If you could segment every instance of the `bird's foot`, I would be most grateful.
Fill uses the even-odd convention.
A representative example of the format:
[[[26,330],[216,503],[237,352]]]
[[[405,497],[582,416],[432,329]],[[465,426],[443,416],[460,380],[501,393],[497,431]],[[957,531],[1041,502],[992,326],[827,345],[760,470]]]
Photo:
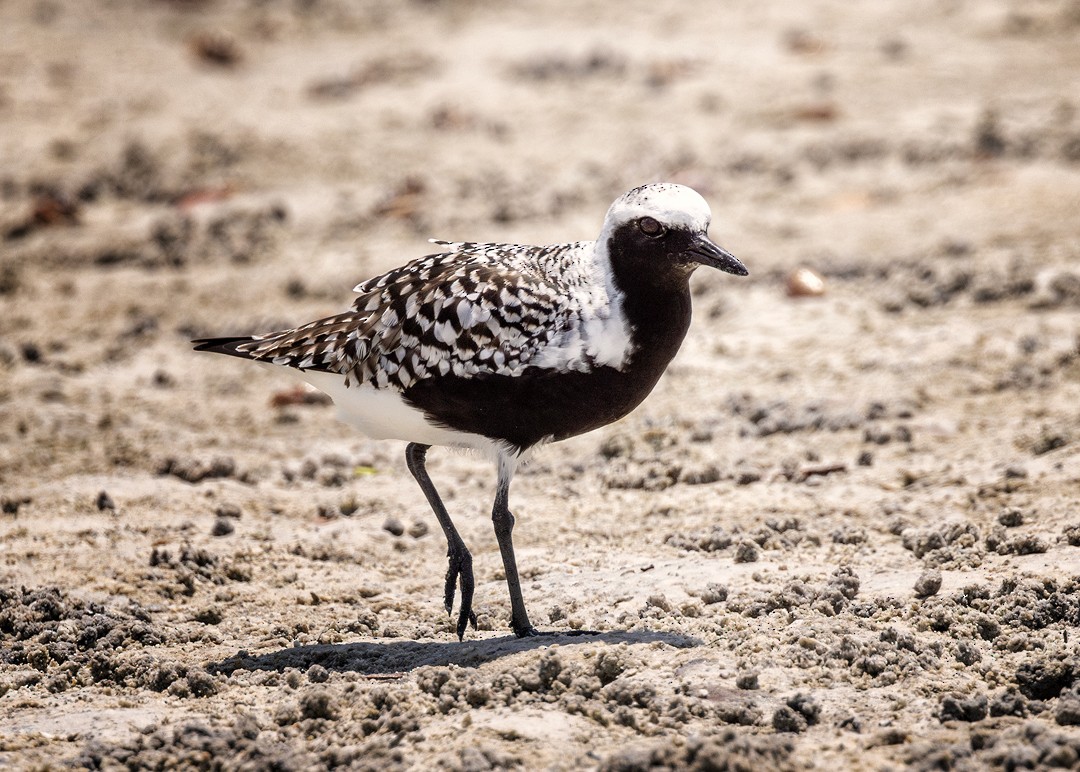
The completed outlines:
[[[470,622],[475,631],[477,624],[476,615],[472,608],[472,603],[474,592],[474,578],[471,554],[463,547],[458,550],[451,549],[448,555],[449,561],[444,590],[444,606],[448,614],[452,614],[455,592],[460,584],[460,604],[456,630],[459,640],[462,640],[467,626]]]

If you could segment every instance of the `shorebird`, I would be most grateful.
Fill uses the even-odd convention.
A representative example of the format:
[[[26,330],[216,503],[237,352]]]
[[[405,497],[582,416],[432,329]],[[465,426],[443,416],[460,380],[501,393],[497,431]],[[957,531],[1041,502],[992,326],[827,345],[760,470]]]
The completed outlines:
[[[372,438],[406,440],[406,463],[437,518],[447,540],[448,565],[443,604],[451,615],[456,588],[461,591],[456,633],[462,640],[468,623],[475,627],[473,561],[425,468],[426,453],[432,445],[478,450],[491,456],[498,469],[492,518],[510,595],[512,631],[519,637],[540,634],[528,619],[511,538],[515,520],[508,506],[510,482],[519,463],[535,447],[581,434],[623,418],[645,399],[677,352],[692,320],[689,278],[699,265],[746,276],[744,264],[709,239],[710,208],[697,191],[675,184],[648,184],[627,192],[610,206],[597,240],[545,246],[432,241],[443,249],[356,285],[352,309],[296,328],[259,335],[199,339],[194,349],[225,354],[288,368],[332,398],[342,419]]]

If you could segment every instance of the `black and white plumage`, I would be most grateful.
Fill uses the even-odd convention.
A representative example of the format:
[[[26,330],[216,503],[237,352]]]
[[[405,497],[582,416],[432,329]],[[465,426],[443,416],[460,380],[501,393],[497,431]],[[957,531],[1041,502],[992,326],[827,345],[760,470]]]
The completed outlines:
[[[703,198],[687,186],[653,183],[633,189],[612,203],[597,241],[544,246],[434,242],[445,249],[358,284],[352,310],[292,329],[251,337],[196,340],[196,350],[217,352],[290,368],[333,398],[341,418],[372,438],[407,440],[407,462],[445,531],[450,561],[444,594],[448,613],[460,582],[459,638],[473,616],[471,556],[457,533],[424,467],[426,452],[432,444],[485,451],[497,460],[499,478],[493,517],[511,595],[513,631],[520,636],[536,634],[525,612],[510,535],[514,521],[507,504],[510,480],[520,458],[533,447],[596,429],[629,413],[647,396],[681,345],[691,318],[689,276],[701,264],[741,276],[748,272],[738,260],[709,240],[710,210]]]

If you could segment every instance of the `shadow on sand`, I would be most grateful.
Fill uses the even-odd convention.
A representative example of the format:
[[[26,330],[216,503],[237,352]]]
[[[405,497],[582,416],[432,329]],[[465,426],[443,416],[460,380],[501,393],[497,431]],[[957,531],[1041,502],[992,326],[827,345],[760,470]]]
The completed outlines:
[[[316,664],[333,671],[351,671],[366,675],[400,674],[424,666],[440,666],[452,664],[463,667],[476,667],[502,657],[555,644],[562,646],[664,643],[677,648],[690,648],[701,644],[700,639],[680,634],[646,631],[609,632],[590,635],[557,633],[522,639],[510,636],[460,642],[420,641],[401,640],[314,645],[288,648],[254,656],[241,652],[220,662],[207,664],[209,672],[230,674],[238,670],[267,670],[282,671],[287,668],[306,670]]]

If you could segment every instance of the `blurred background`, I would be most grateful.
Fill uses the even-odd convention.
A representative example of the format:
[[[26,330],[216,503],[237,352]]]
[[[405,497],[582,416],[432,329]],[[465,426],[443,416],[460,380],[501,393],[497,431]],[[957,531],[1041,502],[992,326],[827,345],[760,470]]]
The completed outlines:
[[[406,2],[167,0],[65,3],[48,0],[8,0],[1,7],[0,109],[4,248],[10,261],[21,262],[38,229],[24,220],[38,205],[37,220],[76,222],[86,231],[120,230],[141,261],[198,260],[209,245],[173,245],[171,257],[147,233],[204,216],[215,204],[272,198],[283,207],[288,250],[302,247],[306,275],[340,263],[347,282],[370,260],[395,262],[403,239],[435,237],[546,240],[591,238],[610,200],[643,181],[670,179],[694,185],[714,203],[717,238],[760,268],[807,258],[869,259],[926,252],[946,241],[971,241],[973,230],[1021,229],[1041,211],[1052,217],[1066,212],[1055,175],[1075,172],[1080,156],[1077,83],[1080,6],[1070,1],[870,3],[684,3],[666,8],[650,2],[555,2],[506,6],[479,2]]]

